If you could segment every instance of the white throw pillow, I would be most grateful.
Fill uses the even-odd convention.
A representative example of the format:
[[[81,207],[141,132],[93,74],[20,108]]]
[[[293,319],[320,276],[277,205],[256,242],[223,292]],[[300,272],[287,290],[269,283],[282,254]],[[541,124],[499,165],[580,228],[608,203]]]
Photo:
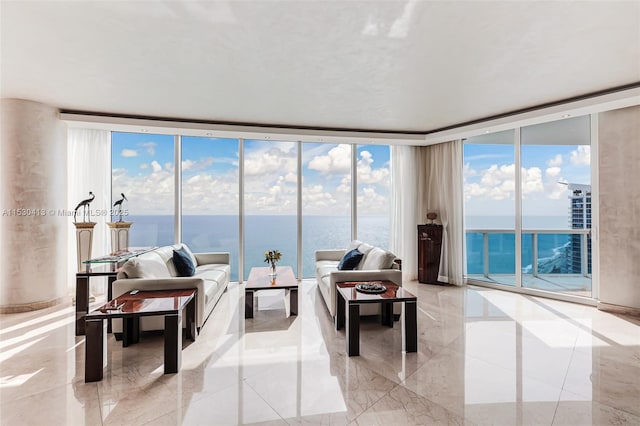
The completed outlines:
[[[347,253],[357,248],[362,244],[363,244],[361,241],[357,240],[353,240],[349,245],[349,246],[345,252],[346,253]]]
[[[121,270],[130,278],[170,278],[171,276],[166,265],[159,256],[153,256],[146,255],[130,259],[126,261]]]
[[[358,250],[366,256],[374,247],[366,243],[361,243],[358,247],[357,246]]]
[[[395,258],[395,255],[380,248],[374,247],[367,253],[366,257],[362,263],[360,269],[363,270],[371,270],[390,269],[392,265]]]

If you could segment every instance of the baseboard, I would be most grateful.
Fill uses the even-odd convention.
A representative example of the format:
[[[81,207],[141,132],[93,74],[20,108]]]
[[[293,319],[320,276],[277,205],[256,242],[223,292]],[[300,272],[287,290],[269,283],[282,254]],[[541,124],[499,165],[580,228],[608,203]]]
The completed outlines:
[[[14,305],[9,305],[0,307],[0,314],[7,314],[20,313],[25,312],[34,311],[47,308],[64,302],[66,300],[65,296],[60,298],[52,299],[52,300],[36,302],[24,304]]]
[[[617,305],[600,302],[597,303],[597,308],[600,310],[613,313],[633,316],[636,317],[640,317],[640,308],[636,308]]]

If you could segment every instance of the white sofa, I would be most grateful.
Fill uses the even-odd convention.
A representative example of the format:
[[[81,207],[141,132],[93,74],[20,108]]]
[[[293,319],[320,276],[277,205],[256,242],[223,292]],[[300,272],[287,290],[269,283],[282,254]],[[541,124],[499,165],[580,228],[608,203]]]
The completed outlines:
[[[391,253],[378,247],[375,247],[354,239],[348,249],[318,250],[315,254],[315,264],[318,287],[331,316],[335,319],[337,303],[337,292],[336,283],[350,281],[367,281],[388,280],[402,287],[402,280],[401,261]],[[344,254],[356,248],[365,255],[356,268],[352,270],[338,270],[338,265]],[[375,315],[380,313],[381,304],[368,304],[360,307],[360,315]],[[400,314],[401,306],[394,306],[394,314]]]
[[[130,290],[137,289],[142,291],[149,290],[184,289],[193,288],[197,289],[196,304],[196,324],[199,330],[204,324],[217,302],[228,287],[230,275],[230,254],[225,252],[213,253],[191,253],[183,243],[178,245],[161,247],[126,261],[118,273],[117,278],[113,285],[113,299]],[[185,246],[195,260],[196,268],[194,276],[188,277],[179,277],[173,262],[173,251]],[[164,330],[164,322],[163,317],[152,316],[140,318],[140,331]],[[113,319],[113,333],[122,333],[122,321],[118,319]]]

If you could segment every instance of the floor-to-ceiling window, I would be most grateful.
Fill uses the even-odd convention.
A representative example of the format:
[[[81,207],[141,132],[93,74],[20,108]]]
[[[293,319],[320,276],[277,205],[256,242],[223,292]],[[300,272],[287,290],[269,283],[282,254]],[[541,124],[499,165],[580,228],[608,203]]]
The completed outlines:
[[[132,133],[112,132],[112,204],[122,198],[121,194],[125,195],[127,200],[122,203],[123,213],[123,220],[132,222],[129,245],[133,247],[141,247],[160,246],[174,243],[174,197],[175,193],[174,174],[174,136],[145,133]],[[120,215],[113,215],[111,220],[118,221]]]
[[[182,240],[195,252],[231,252],[231,280],[238,281],[239,243],[239,139],[208,138],[183,136],[181,153],[182,189]]]
[[[297,276],[297,237],[297,216],[298,142],[283,142],[260,140],[245,140],[244,148],[244,278],[248,277],[251,268],[257,266],[266,266],[264,253],[268,250],[277,249],[283,254],[279,265],[291,266]]]
[[[471,282],[499,284],[580,296],[591,297],[591,171],[590,164],[591,130],[590,117],[584,116],[533,125],[502,132],[486,134],[466,139],[464,148],[465,198],[465,215],[467,276]]]
[[[515,285],[516,257],[515,229],[516,225],[515,208],[515,166],[514,131],[510,130],[469,138],[464,143],[464,183],[467,272],[468,276],[477,280],[494,282],[507,285]]]
[[[135,222],[131,229],[130,247],[148,247],[174,244],[177,239],[186,243],[196,252],[225,251],[231,254],[232,280],[245,280],[253,266],[264,266],[264,251],[278,249],[283,255],[279,264],[291,266],[298,277],[314,277],[315,250],[345,248],[353,236],[374,245],[389,247],[390,199],[389,147],[385,145],[361,145],[279,141],[112,132],[112,197],[115,202],[123,192],[129,200],[124,202],[125,220]]]
[[[352,145],[344,144],[334,144],[302,143],[302,235],[303,277],[313,277],[315,273],[315,251],[321,249],[334,249],[347,247],[351,237],[351,179]]]
[[[591,296],[590,245],[591,212],[590,133],[590,120],[588,116],[584,116],[523,127],[521,131],[522,190],[522,287],[587,296]]]
[[[370,244],[388,249],[390,245],[390,214],[391,210],[390,199],[390,148],[386,145],[358,145],[357,150],[357,238]]]

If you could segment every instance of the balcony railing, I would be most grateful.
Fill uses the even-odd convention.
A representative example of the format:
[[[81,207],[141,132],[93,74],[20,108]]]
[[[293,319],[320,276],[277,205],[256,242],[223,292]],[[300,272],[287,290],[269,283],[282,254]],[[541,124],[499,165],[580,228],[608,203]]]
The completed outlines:
[[[531,239],[530,255],[531,271],[522,271],[523,274],[531,275],[536,279],[540,274],[539,240],[541,235],[555,236],[554,240],[560,240],[562,235],[566,235],[566,244],[555,249],[560,250],[566,249],[564,259],[560,258],[555,261],[566,261],[566,271],[559,270],[552,273],[590,278],[590,257],[591,251],[589,243],[591,233],[591,229],[563,229],[541,230],[523,229],[522,233],[523,241]],[[515,231],[500,229],[466,229],[467,241],[469,241],[470,234],[482,234],[482,273],[486,279],[491,275],[508,274],[515,274]],[[497,238],[501,235],[509,238],[503,241],[498,241],[501,246],[513,240],[513,253],[503,247],[503,251],[490,252],[490,234]],[[496,257],[500,256],[508,258],[513,255],[513,269],[509,270],[502,265],[492,268],[491,261],[494,257],[494,264],[498,263]],[[469,263],[471,258],[477,251],[470,253],[468,246],[467,260],[469,269],[473,269]],[[578,251],[579,269],[575,266],[576,251]],[[575,247],[575,239],[571,236],[579,237],[579,247]],[[523,242],[522,252],[528,254]],[[476,269],[469,274],[477,274],[477,264]],[[525,261],[529,262],[529,255]],[[546,271],[544,275],[550,275]],[[523,267],[525,262],[523,259]]]

